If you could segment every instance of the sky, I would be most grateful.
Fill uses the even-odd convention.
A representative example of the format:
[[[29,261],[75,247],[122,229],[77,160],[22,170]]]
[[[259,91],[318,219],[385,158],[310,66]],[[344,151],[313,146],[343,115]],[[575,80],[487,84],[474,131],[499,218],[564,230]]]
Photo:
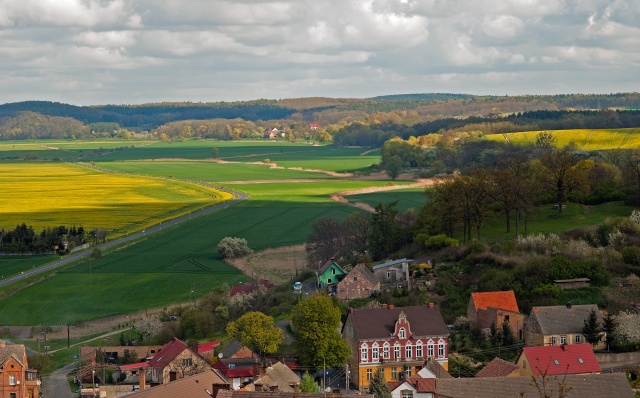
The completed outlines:
[[[226,101],[312,97],[340,97],[361,98],[392,94],[437,92],[494,95],[640,92],[640,0],[212,0],[0,0],[0,104],[37,99],[82,105],[103,104],[133,104],[167,101]]]

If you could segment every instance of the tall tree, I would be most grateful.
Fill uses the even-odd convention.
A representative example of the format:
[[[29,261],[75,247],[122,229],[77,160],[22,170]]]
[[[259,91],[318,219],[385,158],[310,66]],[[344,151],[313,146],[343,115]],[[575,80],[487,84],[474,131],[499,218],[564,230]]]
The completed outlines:
[[[383,258],[396,249],[397,241],[397,234],[396,217],[398,212],[395,208],[398,201],[387,203],[380,203],[375,207],[375,211],[371,218],[371,234],[369,238],[369,244],[372,254],[375,259],[379,259]]]
[[[595,309],[592,309],[588,317],[584,321],[584,326],[582,331],[585,336],[585,339],[594,347],[600,340],[602,329]]]
[[[298,354],[299,360],[305,365],[318,367],[325,365],[329,367],[343,366],[349,355],[349,347],[338,331],[341,321],[340,310],[329,297],[317,295],[310,297],[299,303],[294,307],[291,316],[291,322],[295,337],[294,346]]]
[[[573,168],[577,162],[575,156],[566,148],[559,150],[545,152],[540,159],[541,172],[539,176],[541,182],[549,191],[553,193],[555,202],[558,206],[559,213],[561,213],[570,193],[584,185],[585,181],[580,179],[580,174]]]
[[[392,396],[391,391],[387,383],[384,378],[383,371],[379,370],[375,371],[369,385],[369,393],[373,394],[374,398],[391,398]]]
[[[622,166],[622,173],[623,183],[626,199],[629,204],[636,205],[640,205],[640,150],[635,150],[627,155]]]
[[[271,354],[277,351],[284,338],[284,334],[282,330],[276,326],[273,318],[260,312],[249,312],[227,326],[227,334],[232,338],[236,339],[259,354],[262,359],[266,354]]]

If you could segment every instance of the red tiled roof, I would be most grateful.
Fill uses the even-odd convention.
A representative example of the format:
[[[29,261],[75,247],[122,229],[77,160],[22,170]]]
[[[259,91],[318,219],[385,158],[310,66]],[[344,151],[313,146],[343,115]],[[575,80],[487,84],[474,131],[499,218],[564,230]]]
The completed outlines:
[[[477,373],[475,377],[505,377],[510,375],[519,369],[516,364],[508,362],[500,358],[496,357]]]
[[[147,361],[144,362],[141,362],[130,364],[118,366],[121,371],[136,369],[149,366]]]
[[[165,344],[162,348],[149,362],[149,366],[161,371],[183,351],[188,348],[187,344],[176,338],[173,338],[172,340]]]
[[[489,307],[497,308],[515,312],[519,312],[518,306],[513,291],[503,291],[499,292],[482,292],[472,293],[471,296],[475,306],[476,310],[481,309],[485,310]]]
[[[593,352],[590,344],[586,343],[582,344],[578,344],[532,347],[524,347],[521,355],[525,355],[534,374],[539,375],[545,374],[549,375],[570,374],[581,374],[602,372],[601,368]]]
[[[200,354],[208,352],[213,351],[214,348],[220,346],[220,342],[219,340],[215,340],[210,342],[204,343],[198,345],[198,354]]]
[[[412,377],[406,380],[416,389],[418,393],[422,393],[435,392],[436,382],[437,379],[433,378]]]

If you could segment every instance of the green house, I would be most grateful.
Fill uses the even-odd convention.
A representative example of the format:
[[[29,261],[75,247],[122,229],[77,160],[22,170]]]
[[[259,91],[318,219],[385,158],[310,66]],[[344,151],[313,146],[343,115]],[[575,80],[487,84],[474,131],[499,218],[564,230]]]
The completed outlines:
[[[317,277],[317,284],[320,289],[328,289],[330,293],[336,293],[336,285],[348,274],[336,263],[334,258],[332,258],[324,264],[316,273]]]

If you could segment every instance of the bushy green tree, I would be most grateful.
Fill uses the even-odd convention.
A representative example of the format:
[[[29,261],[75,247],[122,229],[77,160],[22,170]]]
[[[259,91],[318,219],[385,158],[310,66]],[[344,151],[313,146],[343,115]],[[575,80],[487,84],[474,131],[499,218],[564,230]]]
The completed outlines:
[[[318,391],[318,385],[308,371],[306,371],[303,375],[301,379],[300,386],[300,391],[304,393],[314,393]]]
[[[253,252],[244,238],[230,237],[224,237],[219,243],[217,247],[218,252],[222,258],[236,258],[244,256],[249,254]]]
[[[349,355],[349,347],[338,331],[341,321],[340,310],[328,296],[311,296],[294,307],[291,316],[291,323],[296,339],[294,345],[301,363],[308,366],[323,366],[332,367],[343,366]]]
[[[235,338],[258,354],[263,358],[265,354],[272,354],[276,352],[284,339],[284,332],[276,326],[273,318],[260,312],[249,312],[227,326],[227,333],[231,338]]]
[[[374,398],[390,398],[392,397],[390,388],[384,378],[382,371],[376,371],[373,376],[370,382],[369,387],[369,393],[373,394]]]

